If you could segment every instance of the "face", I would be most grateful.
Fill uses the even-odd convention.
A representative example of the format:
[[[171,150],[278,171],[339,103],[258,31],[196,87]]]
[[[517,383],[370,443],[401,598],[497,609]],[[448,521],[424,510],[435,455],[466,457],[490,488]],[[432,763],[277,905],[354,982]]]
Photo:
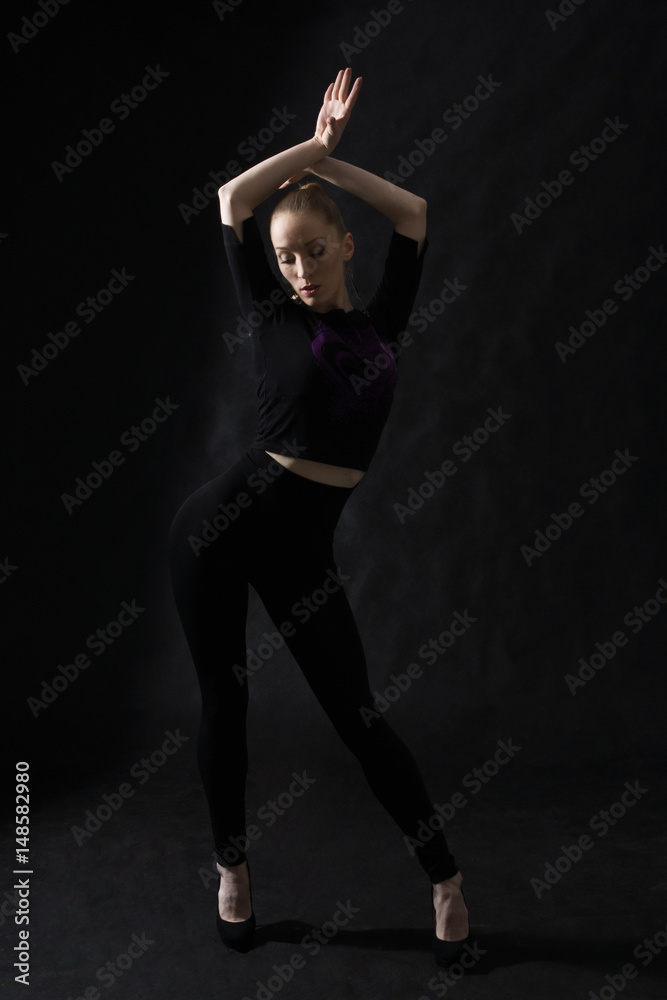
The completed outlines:
[[[283,213],[274,217],[271,227],[271,237],[281,272],[288,281],[303,303],[317,312],[325,312],[331,309],[351,307],[345,284],[345,265],[354,253],[353,239],[350,233],[341,236],[333,225],[327,222],[320,213]]]

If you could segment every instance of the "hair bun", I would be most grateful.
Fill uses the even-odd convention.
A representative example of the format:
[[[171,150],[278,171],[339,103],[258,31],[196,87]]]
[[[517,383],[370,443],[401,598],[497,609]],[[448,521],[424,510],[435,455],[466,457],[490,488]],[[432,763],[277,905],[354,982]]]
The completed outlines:
[[[309,181],[287,193],[274,208],[271,217],[271,223],[276,216],[285,213],[293,213],[300,214],[312,212],[321,214],[328,224],[332,224],[342,237],[346,231],[344,223],[337,205],[317,181]]]

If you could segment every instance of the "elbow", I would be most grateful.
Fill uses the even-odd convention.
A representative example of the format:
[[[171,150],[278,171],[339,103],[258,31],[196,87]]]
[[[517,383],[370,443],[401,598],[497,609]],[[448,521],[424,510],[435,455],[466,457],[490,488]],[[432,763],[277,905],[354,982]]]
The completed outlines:
[[[243,191],[238,190],[234,178],[218,188],[218,195],[220,210],[220,215],[222,223],[235,229],[238,235],[237,226],[252,215],[253,207],[243,196]]]
[[[428,202],[423,198],[415,195],[415,214],[419,217],[425,219],[427,214]]]
[[[404,218],[406,222],[412,226],[417,226],[422,225],[425,229],[427,214],[428,204],[426,200],[411,193],[410,204],[406,209]]]
[[[233,204],[238,205],[243,199],[242,189],[240,189],[240,179],[238,176],[232,178],[220,187],[218,189],[218,197],[220,202],[230,206]]]
[[[221,222],[227,225],[233,225],[234,221],[234,211],[231,191],[227,189],[229,184],[225,184],[218,189],[218,193]]]
[[[412,196],[409,204],[399,218],[396,219],[394,225],[397,232],[415,240],[419,245],[419,254],[422,248],[427,226],[427,201],[419,196]]]
[[[230,205],[233,195],[233,180],[231,180],[222,185],[218,190],[218,196],[220,203]]]
[[[239,194],[233,179],[218,189],[218,195],[220,210],[221,221],[225,224],[229,225],[233,227],[239,222],[249,217],[252,213],[252,207],[247,204]]]

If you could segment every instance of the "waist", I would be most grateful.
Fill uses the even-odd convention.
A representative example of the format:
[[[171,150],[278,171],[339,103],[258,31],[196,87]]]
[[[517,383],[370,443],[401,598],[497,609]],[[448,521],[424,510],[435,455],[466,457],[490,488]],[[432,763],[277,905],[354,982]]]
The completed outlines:
[[[266,453],[288,470],[307,479],[323,484],[351,489],[357,485],[366,473],[361,470],[338,466],[298,457],[279,454],[265,449]]]

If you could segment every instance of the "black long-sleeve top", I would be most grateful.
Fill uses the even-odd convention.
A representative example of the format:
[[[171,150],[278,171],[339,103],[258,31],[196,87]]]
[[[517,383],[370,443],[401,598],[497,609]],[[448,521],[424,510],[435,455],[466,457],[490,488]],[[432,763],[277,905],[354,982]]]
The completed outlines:
[[[367,470],[388,417],[397,379],[397,353],[395,339],[405,328],[417,293],[427,241],[418,257],[416,240],[393,231],[382,278],[367,306],[367,314],[357,309],[347,312],[340,308],[320,313],[289,297],[271,270],[254,215],[243,222],[243,243],[238,239],[232,227],[223,224],[224,243],[242,314],[251,327],[253,366],[259,402],[258,423],[253,447],[339,466]]]

